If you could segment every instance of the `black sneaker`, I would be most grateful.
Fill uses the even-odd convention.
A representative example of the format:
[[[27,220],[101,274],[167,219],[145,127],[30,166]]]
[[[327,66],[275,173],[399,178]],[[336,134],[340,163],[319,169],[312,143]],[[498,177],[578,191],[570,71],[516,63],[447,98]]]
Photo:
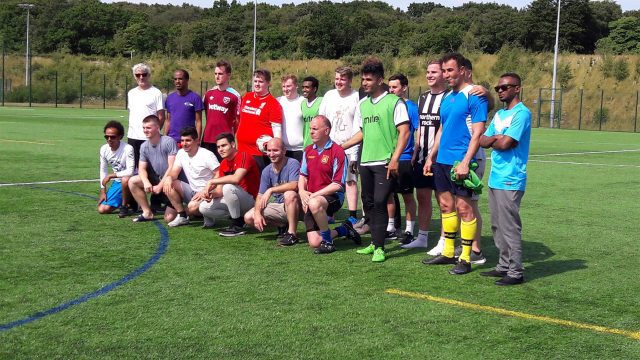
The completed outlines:
[[[283,237],[277,243],[281,246],[290,246],[294,245],[299,242],[299,238],[294,234],[288,233],[288,232],[283,235]]]
[[[343,225],[347,230],[347,235],[346,237],[351,240],[357,245],[361,245],[362,243],[361,237],[359,233],[355,230],[352,224],[349,220],[348,220],[343,223]]]
[[[481,276],[490,277],[497,277],[501,278],[508,275],[506,271],[500,271],[493,269],[493,270],[482,272],[480,274]]]
[[[443,255],[438,255],[438,256],[431,258],[422,260],[422,263],[426,265],[447,265],[456,264],[456,258],[454,257],[447,257]]]
[[[123,205],[119,208],[118,217],[120,218],[124,218],[128,216],[129,215],[129,211],[128,207]]]
[[[509,276],[504,276],[503,278],[495,282],[496,285],[506,286],[522,284],[524,281],[524,277],[517,278]]]
[[[277,241],[281,241],[287,232],[287,227],[278,227],[278,232],[276,236],[276,239]]]
[[[414,239],[414,237],[412,233],[407,231],[408,232],[405,232],[404,236],[400,242],[404,245],[411,243]]]
[[[398,237],[397,231],[387,231],[385,236],[385,240],[396,240]]]
[[[315,255],[316,254],[327,254],[336,251],[336,246],[332,243],[328,243],[324,241],[322,241],[319,247],[314,250]]]
[[[462,275],[471,272],[471,263],[468,262],[464,260],[459,260],[454,267],[454,268],[448,272],[452,275]]]
[[[236,225],[230,225],[229,227],[223,230],[219,233],[220,236],[227,237],[231,237],[240,236],[245,234],[245,230],[241,227]]]

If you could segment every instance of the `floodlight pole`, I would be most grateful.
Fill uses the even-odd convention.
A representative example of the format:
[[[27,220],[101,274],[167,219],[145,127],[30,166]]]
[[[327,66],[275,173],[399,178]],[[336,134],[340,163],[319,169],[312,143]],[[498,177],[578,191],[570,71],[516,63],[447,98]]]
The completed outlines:
[[[26,41],[26,51],[25,72],[25,86],[29,85],[29,49],[29,38],[30,16],[30,9],[34,8],[35,6],[34,4],[22,3],[17,5],[19,6],[18,7],[22,9],[26,9],[27,10],[27,14]]]
[[[256,67],[256,41],[257,21],[257,0],[254,0],[254,21],[253,42],[253,52],[252,71],[252,75],[255,71]]]
[[[557,63],[559,43],[559,36],[560,16],[561,0],[556,0],[558,1],[557,12],[556,35],[555,39],[553,68],[551,101],[550,122],[550,128],[554,128],[555,103],[556,82],[557,68]]]

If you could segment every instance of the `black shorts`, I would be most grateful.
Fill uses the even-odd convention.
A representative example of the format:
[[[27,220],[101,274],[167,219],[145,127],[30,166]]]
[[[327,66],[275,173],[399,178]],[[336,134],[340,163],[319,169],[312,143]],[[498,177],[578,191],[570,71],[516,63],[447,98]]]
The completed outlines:
[[[413,172],[412,165],[410,160],[403,160],[399,161],[398,174],[396,181],[396,186],[394,192],[401,194],[412,194],[414,190],[414,185]]]
[[[216,143],[210,143],[202,141],[201,144],[202,147],[214,153],[219,163],[220,161],[221,163],[222,159],[218,152]]]
[[[426,188],[435,189],[435,184],[434,177],[433,175],[429,176],[424,176],[424,164],[416,162],[413,167],[413,179],[415,188],[419,189]]]
[[[332,216],[338,211],[342,208],[343,201],[339,200],[341,198],[334,194],[324,196],[328,203],[328,207],[326,211],[327,216]],[[310,210],[308,208],[304,215],[304,221],[306,229],[306,232],[319,231],[319,228]]]
[[[138,170],[138,166],[140,155],[140,151],[141,145],[147,140],[130,139],[128,138],[126,142],[134,148],[134,168]]]
[[[296,159],[298,162],[302,163],[302,159],[304,154],[304,151],[295,151],[287,150],[286,152],[286,156],[292,158]]]
[[[471,198],[473,194],[473,191],[461,185],[458,185],[452,181],[451,182],[450,173],[453,165],[447,165],[439,163],[435,163],[433,167],[432,166],[434,176],[435,184],[435,190],[438,192],[449,192],[456,196],[461,196]]]

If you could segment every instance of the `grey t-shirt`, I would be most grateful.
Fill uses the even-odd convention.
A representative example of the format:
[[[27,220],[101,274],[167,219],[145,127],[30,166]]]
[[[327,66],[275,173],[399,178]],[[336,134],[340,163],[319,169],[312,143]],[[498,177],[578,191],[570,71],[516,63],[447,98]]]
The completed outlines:
[[[299,176],[300,164],[296,159],[286,157],[284,166],[278,174],[274,172],[272,163],[266,166],[262,172],[259,191],[260,194],[264,194],[269,188],[294,181],[298,181]],[[273,196],[276,203],[284,203],[284,197],[282,193],[274,193]]]
[[[154,178],[161,179],[168,169],[168,157],[172,155],[175,156],[178,150],[175,140],[168,136],[163,135],[157,145],[153,145],[149,140],[145,141],[141,146],[140,153],[140,161],[145,161],[148,165],[147,169],[148,171],[150,180]]]

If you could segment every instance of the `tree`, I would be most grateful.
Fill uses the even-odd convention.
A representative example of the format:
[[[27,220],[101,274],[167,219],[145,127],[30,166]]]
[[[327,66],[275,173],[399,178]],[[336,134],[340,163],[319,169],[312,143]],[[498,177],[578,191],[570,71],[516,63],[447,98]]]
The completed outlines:
[[[604,53],[611,53],[616,54],[631,53],[640,54],[640,18],[634,17],[623,17],[611,23],[610,24],[610,32],[608,37],[600,39],[597,44],[600,51]]]

